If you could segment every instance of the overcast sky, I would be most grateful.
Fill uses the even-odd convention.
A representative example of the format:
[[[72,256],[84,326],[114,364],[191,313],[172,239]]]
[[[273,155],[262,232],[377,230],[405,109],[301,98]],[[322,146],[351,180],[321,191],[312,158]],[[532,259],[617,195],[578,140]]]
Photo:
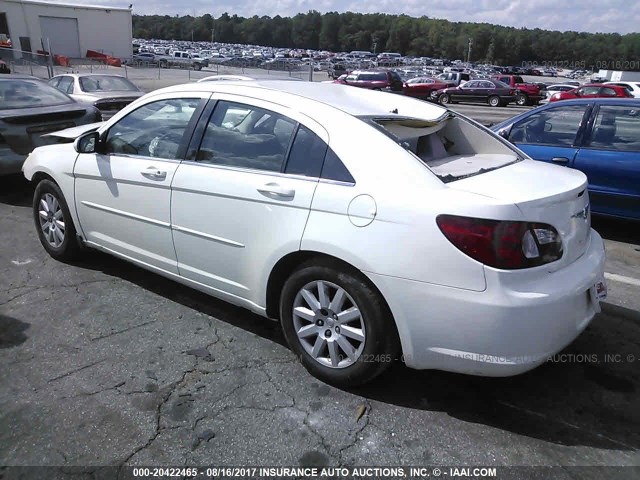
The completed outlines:
[[[403,14],[418,17],[425,15],[431,18],[440,18],[456,21],[483,22],[508,26],[548,29],[552,30],[621,33],[640,32],[640,1],[636,0],[444,0],[437,2],[422,0],[272,0],[264,2],[253,0],[96,0],[95,4],[126,8],[132,1],[134,13],[144,15],[150,14],[187,15],[199,16],[208,13],[218,18],[224,12],[244,17],[268,15],[293,16],[313,9],[323,13],[328,11]],[[92,4],[93,2],[85,0],[49,0],[58,3]]]

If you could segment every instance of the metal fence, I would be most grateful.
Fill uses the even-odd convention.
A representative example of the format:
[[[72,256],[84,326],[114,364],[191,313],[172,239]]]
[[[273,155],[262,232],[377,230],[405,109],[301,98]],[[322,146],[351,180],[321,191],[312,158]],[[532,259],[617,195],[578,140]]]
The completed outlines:
[[[279,79],[286,78],[309,79],[309,68],[283,70],[272,68],[261,68],[215,64],[198,71],[193,69],[167,68],[161,68],[156,64],[125,63],[122,67],[114,67],[89,59],[71,59],[68,66],[51,65],[47,64],[47,56],[34,60],[25,58],[19,59],[12,59],[7,62],[13,73],[32,75],[46,80],[56,75],[71,73],[105,73],[121,75],[129,79],[143,90],[148,92],[156,89],[178,84],[193,82],[211,75],[239,75]],[[314,72],[314,81],[327,80],[326,72]]]

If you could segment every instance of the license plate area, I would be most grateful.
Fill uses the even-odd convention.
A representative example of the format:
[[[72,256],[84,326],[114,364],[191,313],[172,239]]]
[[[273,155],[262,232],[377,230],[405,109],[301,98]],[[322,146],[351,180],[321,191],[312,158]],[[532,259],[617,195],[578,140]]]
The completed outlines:
[[[607,298],[608,291],[606,283],[604,280],[599,280],[589,289],[587,293],[590,301],[594,308],[597,313],[601,312],[600,302]]]

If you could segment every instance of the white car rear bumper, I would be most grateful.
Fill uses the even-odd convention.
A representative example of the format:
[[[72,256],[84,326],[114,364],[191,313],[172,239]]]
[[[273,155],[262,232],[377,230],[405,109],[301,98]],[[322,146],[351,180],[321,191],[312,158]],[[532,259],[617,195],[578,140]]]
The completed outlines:
[[[583,331],[599,310],[598,302],[591,298],[589,290],[597,281],[604,281],[604,244],[598,233],[592,230],[589,248],[577,261],[551,274],[542,266],[534,270],[505,272],[485,268],[487,290],[479,292],[436,285],[399,278],[367,273],[388,302],[397,324],[402,343],[405,363],[410,367],[418,369],[437,369],[484,376],[507,376],[519,374],[534,368],[568,345]]]

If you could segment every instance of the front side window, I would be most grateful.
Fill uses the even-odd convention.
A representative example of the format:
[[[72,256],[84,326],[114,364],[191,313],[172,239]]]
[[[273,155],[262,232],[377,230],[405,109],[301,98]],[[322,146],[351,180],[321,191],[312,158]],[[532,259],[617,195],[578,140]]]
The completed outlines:
[[[592,148],[604,149],[616,151],[623,151],[640,152],[640,110],[626,106],[614,106],[610,105],[600,107],[592,132],[588,146]]]
[[[216,106],[208,123],[196,159],[197,161],[243,168],[272,171],[281,171],[296,125],[295,121],[278,113],[257,107],[233,102],[220,101]]]
[[[509,139],[512,143],[535,144],[562,146],[572,146],[575,140],[586,110],[586,106],[580,105],[566,106],[548,109],[532,115],[515,124],[510,132]]]
[[[105,142],[105,154],[120,154],[137,155],[170,159],[178,159],[178,151],[184,143],[185,132],[194,113],[202,100],[195,98],[180,98],[155,101],[142,106],[135,110],[112,126],[108,131]]]

